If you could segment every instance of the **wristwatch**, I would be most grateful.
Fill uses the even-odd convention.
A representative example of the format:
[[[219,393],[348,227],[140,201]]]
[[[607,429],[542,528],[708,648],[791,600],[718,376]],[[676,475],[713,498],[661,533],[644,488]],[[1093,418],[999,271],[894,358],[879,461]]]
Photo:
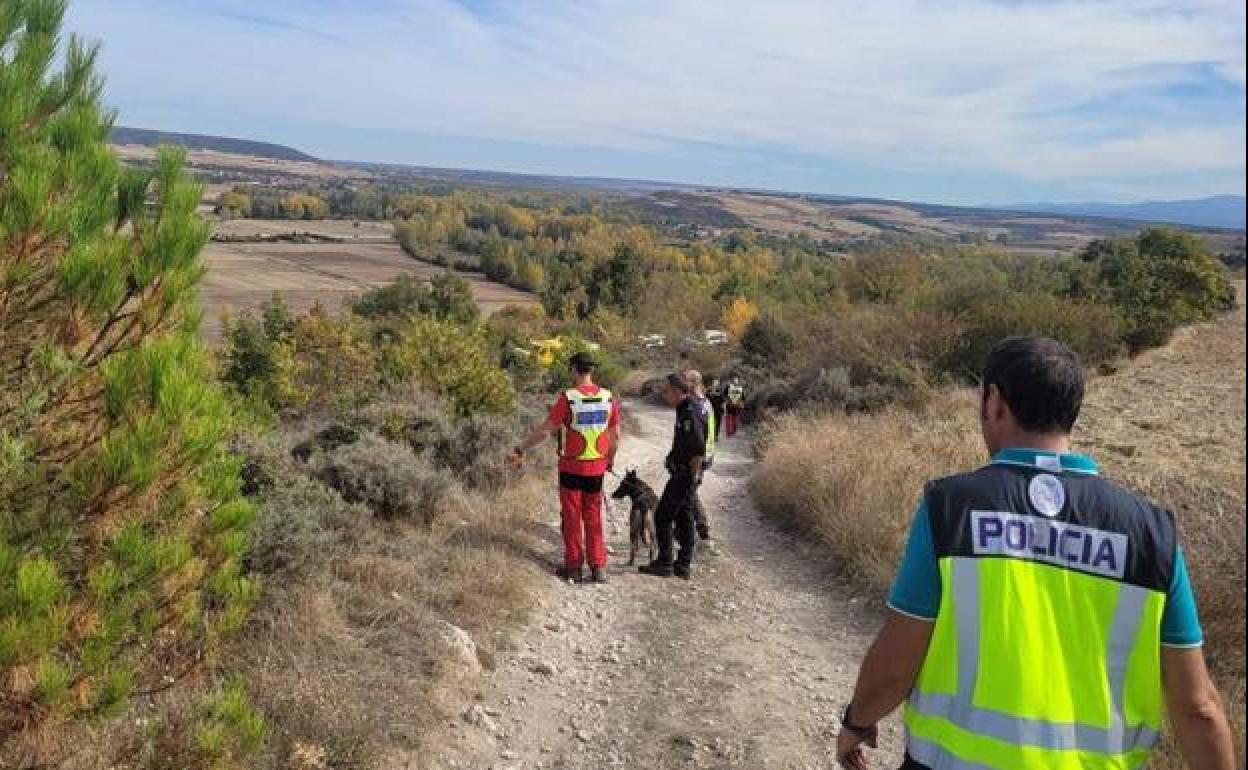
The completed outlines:
[[[877,728],[875,725],[865,726],[857,726],[852,723],[851,712],[852,705],[847,705],[841,719],[842,728],[864,741],[868,740],[876,734]]]

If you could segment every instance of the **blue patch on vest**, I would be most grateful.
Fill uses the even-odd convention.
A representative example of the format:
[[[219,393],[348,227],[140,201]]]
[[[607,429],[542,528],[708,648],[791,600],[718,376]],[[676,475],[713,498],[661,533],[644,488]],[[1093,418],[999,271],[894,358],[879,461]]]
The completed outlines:
[[[973,552],[977,555],[994,555],[1047,563],[1119,579],[1125,574],[1129,538],[1125,534],[1109,532],[1065,522],[1047,520],[1032,516],[1004,512],[972,511]]]
[[[575,416],[575,424],[579,426],[606,426],[609,420],[610,409],[603,409],[601,410],[586,410],[582,411],[578,410]]]

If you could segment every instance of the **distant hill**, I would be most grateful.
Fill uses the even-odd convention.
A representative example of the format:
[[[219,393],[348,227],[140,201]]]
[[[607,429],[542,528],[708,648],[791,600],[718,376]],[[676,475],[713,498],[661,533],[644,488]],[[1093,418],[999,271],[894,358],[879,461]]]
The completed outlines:
[[[1011,205],[1008,209],[1076,216],[1088,216],[1170,223],[1198,226],[1241,229],[1245,229],[1245,197],[1237,195],[1219,195],[1196,199],[1119,204],[1107,203],[1073,203],[1063,204],[1041,203]]]
[[[150,146],[162,144],[170,144],[183,146],[191,150],[207,150],[226,153],[289,161],[316,161],[316,158],[293,148],[272,143],[240,139],[194,134],[186,134],[119,126],[114,128],[110,137],[111,143]]]

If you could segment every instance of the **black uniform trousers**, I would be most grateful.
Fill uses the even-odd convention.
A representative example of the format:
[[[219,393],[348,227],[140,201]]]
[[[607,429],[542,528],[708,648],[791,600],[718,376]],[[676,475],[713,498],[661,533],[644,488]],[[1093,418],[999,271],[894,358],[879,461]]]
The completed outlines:
[[[690,475],[682,474],[669,477],[655,511],[655,521],[658,550],[657,562],[660,566],[686,569],[691,565],[695,550],[697,538],[695,521],[697,481]],[[679,553],[674,552],[677,542],[680,548]]]

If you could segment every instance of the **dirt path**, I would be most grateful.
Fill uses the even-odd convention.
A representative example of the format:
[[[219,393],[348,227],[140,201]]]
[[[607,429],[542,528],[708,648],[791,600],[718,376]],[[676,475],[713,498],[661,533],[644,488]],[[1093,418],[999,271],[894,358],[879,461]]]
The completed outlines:
[[[607,524],[614,553],[609,586],[572,586],[550,581],[528,630],[481,688],[478,702],[448,728],[448,749],[425,759],[425,767],[509,770],[631,768],[834,768],[831,748],[839,714],[852,689],[857,663],[879,620],[879,601],[850,598],[850,591],[835,586],[790,538],[760,520],[746,493],[750,454],[743,438],[722,444],[714,470],[703,488],[703,501],[711,513],[714,545],[699,551],[693,581],[646,577],[627,567],[627,507],[617,503],[611,508]],[[620,464],[636,468],[657,488],[663,480],[662,461],[670,435],[669,412],[644,407],[640,413],[641,435],[627,438]],[[879,767],[897,767],[901,740],[897,723],[887,724]]]

